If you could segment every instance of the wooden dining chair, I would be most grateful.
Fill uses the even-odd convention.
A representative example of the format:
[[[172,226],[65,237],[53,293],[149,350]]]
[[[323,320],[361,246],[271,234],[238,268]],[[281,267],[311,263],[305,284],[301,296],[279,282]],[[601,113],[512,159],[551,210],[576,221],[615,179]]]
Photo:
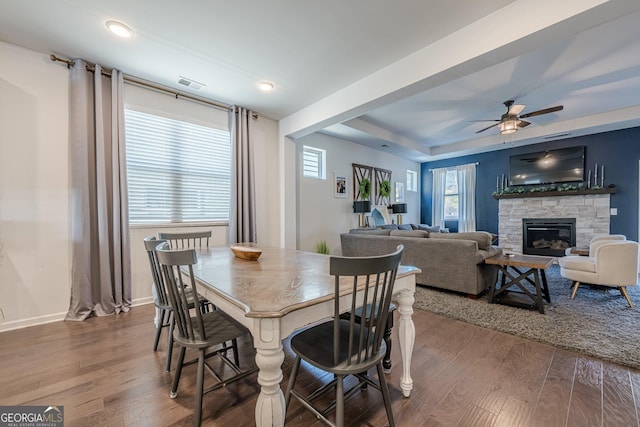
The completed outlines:
[[[197,262],[195,249],[172,250],[167,242],[157,248],[157,254],[164,278],[165,288],[173,313],[175,321],[174,339],[176,344],[180,346],[179,358],[171,389],[170,398],[176,398],[183,367],[197,362],[196,395],[194,426],[200,426],[202,418],[202,403],[204,394],[216,389],[224,387],[257,371],[257,367],[241,370],[236,339],[250,333],[246,328],[226,314],[218,310],[204,313],[200,310],[191,310],[192,306],[189,301],[189,292],[195,299],[199,297],[198,287],[193,274],[193,267]],[[233,374],[224,376],[216,371],[207,363],[207,359],[214,356],[219,357]],[[215,383],[204,391],[204,375],[205,369],[216,379]],[[186,349],[198,350],[198,359],[185,362]],[[233,361],[226,356],[229,349],[233,350]],[[232,346],[228,346],[226,342],[233,342]]]
[[[173,345],[173,333],[175,322],[173,315],[172,308],[169,302],[160,265],[157,256],[156,250],[157,246],[166,242],[163,240],[158,240],[153,236],[149,236],[144,239],[145,249],[147,253],[153,281],[154,304],[157,310],[156,323],[156,329],[153,350],[157,351],[161,334],[163,329],[168,328],[166,364],[166,372],[170,371],[172,359]],[[198,300],[198,307],[203,311],[209,311],[210,302],[201,296]],[[194,297],[189,289],[187,289],[187,296],[190,302],[191,307],[195,307],[195,301]]]
[[[390,427],[395,425],[388,390],[383,370],[382,362],[386,352],[386,347],[383,337],[386,327],[394,284],[403,249],[403,245],[399,245],[396,251],[387,255],[367,257],[330,257],[330,273],[335,279],[334,315],[332,320],[299,332],[291,338],[291,347],[296,356],[285,395],[285,402],[288,409],[291,397],[295,397],[306,408],[325,423],[341,427],[345,425],[344,414],[345,398],[350,397],[365,385],[370,385],[381,392]],[[310,394],[298,392],[295,388],[296,381],[302,360],[320,370],[333,374],[334,379]],[[362,292],[365,301],[370,301],[373,312],[379,315],[357,316],[357,295]],[[340,306],[340,298],[348,288],[351,293],[352,301],[349,310],[351,314],[348,319],[343,319],[340,314],[346,308]],[[326,392],[335,389],[335,400],[328,405],[322,408],[317,404],[318,398]],[[354,375],[359,381],[347,391],[344,387],[344,377]],[[377,370],[378,383],[368,376],[367,371],[375,366]],[[335,409],[335,425],[327,416]]]
[[[167,241],[172,249],[200,248],[204,248],[208,247],[212,233],[209,229],[205,231],[175,232],[162,232],[158,233],[158,239]]]

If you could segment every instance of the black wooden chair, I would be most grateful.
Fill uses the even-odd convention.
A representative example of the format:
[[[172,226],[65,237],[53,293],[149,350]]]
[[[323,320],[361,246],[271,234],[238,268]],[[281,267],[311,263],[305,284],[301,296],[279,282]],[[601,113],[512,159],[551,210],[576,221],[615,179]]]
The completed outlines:
[[[195,249],[171,250],[167,242],[157,248],[158,259],[162,269],[166,291],[172,308],[176,326],[174,332],[175,343],[180,346],[179,358],[170,394],[171,398],[176,398],[183,366],[197,362],[196,395],[194,425],[201,425],[203,395],[213,390],[224,387],[257,371],[257,367],[241,370],[237,346],[237,338],[250,333],[246,328],[223,312],[218,310],[204,313],[200,310],[190,310],[192,306],[189,300],[189,292],[195,299],[199,297],[197,285],[193,275],[193,266],[197,261]],[[213,356],[219,357],[233,374],[225,378],[213,370],[205,360]],[[204,376],[205,368],[216,380],[215,384],[204,390]],[[184,362],[186,349],[198,350],[198,359]],[[226,356],[229,349],[233,350],[233,361]],[[233,342],[231,346],[226,345],[228,341]],[[185,274],[183,268],[189,271]]]
[[[330,274],[335,276],[335,295],[334,316],[332,320],[299,332],[291,338],[291,347],[296,355],[285,397],[287,408],[293,396],[317,417],[329,425],[344,426],[344,399],[353,395],[367,383],[381,392],[390,426],[395,426],[388,390],[384,375],[382,362],[386,352],[386,345],[383,338],[386,327],[394,284],[403,249],[401,244],[393,254],[379,256],[350,258],[346,257],[330,257]],[[307,396],[295,390],[295,384],[302,359],[318,369],[334,374],[334,379]],[[359,288],[364,286],[364,300],[369,301],[374,313],[379,315],[358,316],[356,297]],[[350,315],[348,319],[343,319],[340,314],[346,308],[339,305],[340,289],[343,293],[347,285],[352,293],[352,303],[349,309]],[[335,388],[336,399],[325,407],[321,409],[317,403],[320,396]],[[359,382],[346,391],[344,387],[344,378],[350,375],[357,376]],[[367,371],[375,366],[377,369],[378,383],[368,376]],[[328,414],[335,409],[335,424],[329,420]]]
[[[154,341],[153,350],[157,352],[162,329],[169,328],[167,342],[166,371],[170,371],[172,359],[173,345],[173,333],[175,322],[173,316],[172,309],[165,289],[164,280],[156,252],[156,247],[166,241],[158,240],[153,236],[149,236],[144,239],[145,249],[147,253],[153,281],[154,299],[154,304],[157,310],[156,329]],[[200,297],[198,303],[199,308],[204,311],[209,311],[211,305],[209,301],[204,298]],[[190,290],[187,288],[187,295],[192,307],[195,307],[194,298]]]

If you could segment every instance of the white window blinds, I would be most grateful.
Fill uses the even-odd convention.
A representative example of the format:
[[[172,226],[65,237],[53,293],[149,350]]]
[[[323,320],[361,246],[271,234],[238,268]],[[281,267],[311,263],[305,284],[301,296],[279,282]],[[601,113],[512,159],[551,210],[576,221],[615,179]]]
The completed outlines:
[[[325,150],[303,145],[303,176],[321,179],[326,179],[326,152]]]
[[[129,216],[131,225],[200,222],[225,222],[229,220],[231,157],[230,132],[191,123],[126,109],[125,117],[129,203]]]

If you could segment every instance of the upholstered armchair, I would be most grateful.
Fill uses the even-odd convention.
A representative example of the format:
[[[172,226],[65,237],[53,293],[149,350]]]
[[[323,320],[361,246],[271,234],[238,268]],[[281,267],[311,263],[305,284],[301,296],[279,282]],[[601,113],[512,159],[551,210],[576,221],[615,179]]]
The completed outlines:
[[[591,249],[591,245],[595,242],[605,240],[613,240],[615,241],[626,240],[626,236],[621,234],[598,234],[593,237],[590,241],[589,245],[589,249]],[[576,256],[575,252],[572,252],[574,248],[567,248],[565,251],[565,256]]]
[[[636,285],[638,280],[638,242],[623,240],[602,240],[591,243],[590,257],[578,256],[561,257],[558,261],[561,268],[561,276],[574,281],[571,298],[573,299],[581,283],[592,284],[617,288],[626,299],[630,307],[634,307],[625,287]]]

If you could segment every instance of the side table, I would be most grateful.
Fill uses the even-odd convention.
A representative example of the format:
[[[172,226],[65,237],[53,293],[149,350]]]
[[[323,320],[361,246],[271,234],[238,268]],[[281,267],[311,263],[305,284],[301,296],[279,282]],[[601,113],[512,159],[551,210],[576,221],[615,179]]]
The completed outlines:
[[[495,302],[525,308],[537,308],[540,313],[544,315],[544,306],[543,297],[549,304],[551,301],[545,271],[554,261],[553,257],[513,254],[508,255],[502,254],[485,259],[486,264],[497,265],[501,273],[499,288],[497,281],[491,285],[489,297],[490,304]]]

